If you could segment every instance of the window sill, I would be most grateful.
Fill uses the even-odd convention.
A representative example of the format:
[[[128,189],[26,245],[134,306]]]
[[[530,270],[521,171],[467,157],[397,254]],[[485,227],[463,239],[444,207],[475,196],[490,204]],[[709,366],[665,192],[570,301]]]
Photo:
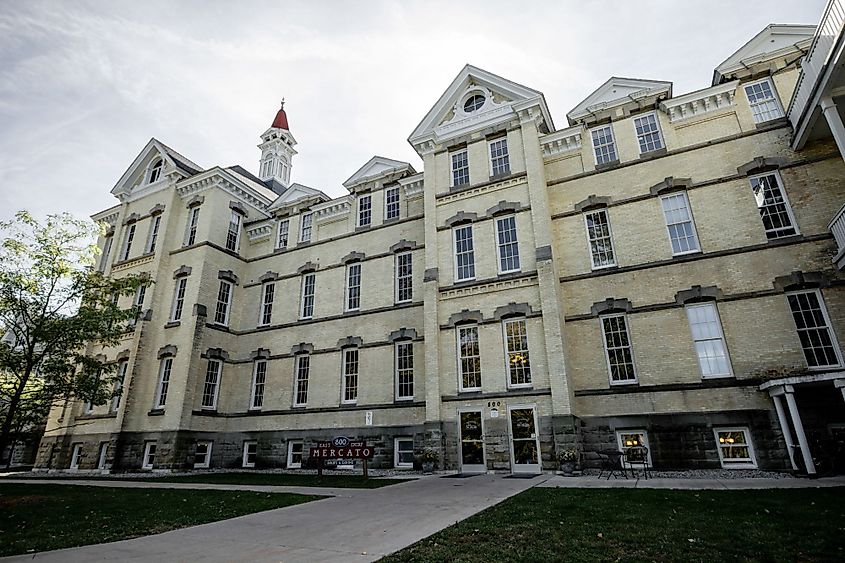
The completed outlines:
[[[303,247],[312,244],[312,241],[308,240],[309,241],[298,241],[296,246],[299,247]]]
[[[206,407],[202,406],[200,410],[206,413],[217,413],[217,408],[215,407]]]
[[[166,329],[180,326],[182,322],[178,321],[170,321],[164,325],[165,330]]]
[[[478,388],[471,388],[459,389],[457,393],[461,394],[480,393],[482,389],[480,387]]]
[[[415,401],[413,396],[410,397],[398,397],[395,399],[395,403],[407,403]]]
[[[702,251],[699,249],[695,250],[693,250],[685,252],[676,253],[672,255],[672,259],[679,258],[683,258],[689,256],[698,254],[702,254]]]
[[[631,380],[629,381],[617,381],[615,382],[611,381],[610,384],[611,387],[616,387],[635,386],[639,385],[639,384],[638,380]]]
[[[665,146],[661,148],[641,153],[640,152],[639,159],[644,160],[657,157],[666,155],[668,151]]]
[[[520,269],[513,269],[515,270],[499,271],[497,275],[500,276],[510,275],[520,273],[523,271]]]
[[[511,176],[512,174],[510,170],[494,175],[489,176],[489,182],[496,182]]]
[[[620,164],[620,161],[617,157],[617,159],[603,163],[595,165],[595,171],[601,171],[606,170],[614,168]]]
[[[308,407],[307,406],[306,404],[301,404],[297,405],[293,405],[291,408],[294,410],[304,410]]]
[[[398,216],[396,217],[386,218],[383,220],[383,224],[385,225],[400,221],[402,217]]]
[[[359,225],[355,227],[355,232],[359,232],[369,230],[372,226],[372,224],[368,224],[364,225]]]
[[[596,271],[601,271],[617,269],[619,268],[618,264],[610,264],[608,265],[591,267],[591,271],[595,272]]]
[[[755,123],[755,129],[765,129],[769,128],[773,126],[782,125],[786,125],[788,122],[788,118],[784,116],[769,120],[763,122]]]
[[[162,408],[155,408],[157,409],[152,409],[146,414],[149,416],[162,416],[165,414],[165,410]]]

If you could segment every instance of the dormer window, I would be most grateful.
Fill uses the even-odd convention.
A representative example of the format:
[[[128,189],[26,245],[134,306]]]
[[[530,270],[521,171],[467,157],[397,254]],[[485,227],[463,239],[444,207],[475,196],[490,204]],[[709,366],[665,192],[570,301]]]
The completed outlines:
[[[481,93],[477,93],[472,95],[465,101],[463,108],[465,113],[472,113],[480,109],[484,104],[486,99]]]
[[[154,183],[160,179],[163,166],[163,161],[160,159],[156,159],[152,164],[150,168],[149,177],[148,183]]]

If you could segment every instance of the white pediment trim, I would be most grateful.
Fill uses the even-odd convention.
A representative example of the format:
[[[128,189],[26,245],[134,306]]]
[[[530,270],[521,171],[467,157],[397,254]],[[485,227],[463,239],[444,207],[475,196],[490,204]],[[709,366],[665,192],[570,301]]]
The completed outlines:
[[[713,85],[718,84],[724,76],[728,78],[731,74],[745,70],[751,65],[787,55],[791,53],[800,53],[806,51],[813,39],[816,29],[815,25],[770,24],[717,66],[714,72]]]
[[[294,204],[304,199],[316,198],[322,201],[326,201],[330,199],[326,194],[321,191],[298,183],[294,183],[269,206],[270,211]]]
[[[183,200],[207,190],[217,188],[221,189],[235,197],[240,201],[250,206],[265,217],[269,215],[268,211],[272,201],[267,197],[242,180],[240,176],[232,173],[226,169],[216,166],[212,168],[178,183],[176,187],[176,192]],[[254,219],[250,215],[250,220]]]
[[[394,175],[400,175],[405,173],[416,174],[416,172],[410,163],[396,160],[376,155],[374,156],[341,185],[348,188]]]
[[[184,169],[184,164],[201,171],[202,168],[152,137],[126,170],[110,192],[124,202],[130,195],[139,196],[138,191],[151,192],[166,186],[170,181],[185,178],[190,175],[188,171]],[[144,180],[136,181],[138,175],[142,174],[148,164],[156,157],[161,157],[164,163],[163,169],[159,181],[148,184],[143,184]]]
[[[672,82],[642,79],[617,77],[611,77],[588,96],[566,115],[572,125],[582,118],[599,112],[608,110],[625,104],[663,95],[670,98],[672,94]]]

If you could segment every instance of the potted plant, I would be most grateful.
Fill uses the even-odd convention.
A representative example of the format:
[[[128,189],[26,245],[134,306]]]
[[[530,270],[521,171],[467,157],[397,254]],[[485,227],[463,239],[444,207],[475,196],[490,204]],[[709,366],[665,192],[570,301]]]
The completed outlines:
[[[575,469],[580,458],[580,451],[576,448],[568,448],[561,450],[557,455],[561,472],[566,476],[572,476]]]
[[[431,449],[427,449],[423,451],[420,457],[422,464],[423,471],[425,474],[429,474],[433,473],[434,469],[439,457],[436,451]]]

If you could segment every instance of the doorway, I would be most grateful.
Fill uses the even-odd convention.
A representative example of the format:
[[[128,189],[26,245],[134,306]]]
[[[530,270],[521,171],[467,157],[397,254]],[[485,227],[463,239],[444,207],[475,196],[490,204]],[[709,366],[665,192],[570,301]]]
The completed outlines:
[[[539,436],[537,430],[536,412],[534,406],[513,405],[508,407],[512,469],[512,473],[526,473],[537,474],[541,473]]]
[[[484,473],[486,470],[482,410],[462,410],[458,411],[459,425],[459,445],[460,473]]]

